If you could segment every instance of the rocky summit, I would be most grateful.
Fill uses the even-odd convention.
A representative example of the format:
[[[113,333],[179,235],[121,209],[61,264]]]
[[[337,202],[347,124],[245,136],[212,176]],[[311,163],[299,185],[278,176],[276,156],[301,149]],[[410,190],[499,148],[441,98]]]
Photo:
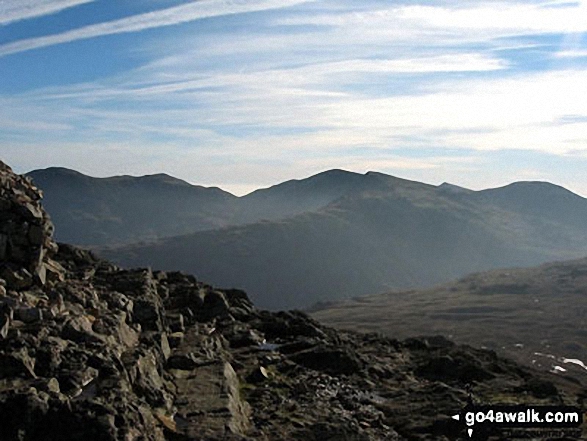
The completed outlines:
[[[52,241],[52,223],[40,204],[41,193],[29,179],[18,176],[5,164],[0,165],[0,439],[5,440],[181,441],[194,440],[439,440],[468,439],[464,426],[450,417],[471,401],[486,404],[562,404],[582,406],[587,392],[577,380],[540,373],[498,357],[494,352],[459,346],[439,336],[398,341],[381,335],[336,331],[322,325],[300,312],[270,312],[255,309],[243,291],[216,289],[186,274],[145,269],[123,270],[83,250]]]

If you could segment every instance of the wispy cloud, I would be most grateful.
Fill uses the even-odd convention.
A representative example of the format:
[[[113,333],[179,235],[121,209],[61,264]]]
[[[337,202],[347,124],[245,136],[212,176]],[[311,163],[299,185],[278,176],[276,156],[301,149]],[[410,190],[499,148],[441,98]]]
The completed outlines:
[[[96,0],[2,0],[0,3],[0,25],[5,25],[9,23],[55,13],[64,9],[95,1]]]
[[[584,32],[587,28],[587,3],[577,2],[561,4],[556,9],[549,3],[476,2],[474,6],[450,8],[435,6],[412,6],[404,8],[401,12],[401,16],[405,19],[413,20],[437,28],[448,28],[456,30],[469,30],[476,32],[487,30],[492,30],[509,34],[519,34],[523,32]]]
[[[577,33],[587,31],[587,2],[583,1],[559,3],[553,8],[553,2],[481,1],[477,2],[459,2],[452,5],[405,5],[381,8],[365,11],[342,11],[322,12],[292,17],[276,18],[275,24],[296,26],[303,25],[312,25],[355,30],[352,35],[364,34],[364,38],[387,37],[421,38],[427,36],[446,41],[495,38],[547,32],[558,33]]]
[[[29,168],[55,162],[97,175],[165,171],[198,183],[249,188],[334,167],[363,171],[374,169],[422,180],[452,181],[466,186],[501,185],[532,168],[545,179],[556,175],[549,163],[555,160],[567,167],[575,166],[568,158],[584,151],[587,144],[585,43],[580,33],[587,32],[586,2],[546,1],[449,1],[395,2],[393,7],[378,0],[360,2],[329,0],[301,5],[304,0],[206,0],[78,28],[65,33],[24,40],[0,46],[0,56],[66,42],[181,23],[207,17],[283,8],[275,13],[244,17],[233,27],[170,30],[131,49],[145,62],[130,70],[75,84],[39,88],[0,97],[0,140],[13,162],[29,158]],[[587,194],[587,180],[579,170],[573,185]],[[512,157],[527,160],[527,164],[516,165]],[[35,54],[23,53],[17,59],[35,58]]]
[[[146,143],[157,145],[157,137],[171,137],[177,144],[198,150],[218,149],[226,152],[227,157],[237,157],[243,160],[307,154],[327,156],[344,149],[369,147],[375,149],[406,148],[416,150],[427,147],[485,151],[524,149],[560,155],[582,148],[587,144],[587,123],[584,118],[568,115],[583,115],[587,92],[583,85],[587,70],[564,70],[564,71],[518,75],[507,79],[498,78],[469,80],[463,83],[456,79],[439,83],[425,93],[384,97],[364,97],[360,92],[328,95],[328,88],[321,87],[322,95],[312,96],[302,93],[294,93],[287,87],[280,88],[269,79],[264,84],[261,77],[237,87],[228,86],[220,80],[218,89],[202,91],[183,88],[146,94],[142,91],[134,95],[129,91],[117,101],[116,96],[98,88],[95,96],[89,85],[84,95],[48,101],[44,95],[29,95],[26,105],[14,99],[3,103],[2,108],[8,109],[3,119],[9,129],[16,114],[27,120],[57,129],[68,123],[55,137],[89,138],[98,145],[114,135],[121,139],[145,138]],[[171,94],[174,102],[173,108],[168,106]],[[77,126],[85,127],[82,134],[78,134]],[[213,76],[206,84],[214,83]],[[117,108],[119,103],[127,108]]]
[[[234,14],[267,10],[288,7],[306,2],[310,0],[207,0],[205,1],[197,1],[169,8],[136,15],[121,19],[90,25],[62,33],[35,38],[20,40],[0,46],[0,56],[16,53],[39,48],[107,35],[135,32],[158,27],[175,25],[205,18]]]
[[[555,54],[555,57],[560,58],[587,58],[587,50],[584,49],[580,50],[576,49],[572,49],[570,50],[564,50],[560,51]]]
[[[176,72],[173,80],[149,81],[149,77],[166,77],[159,74],[162,65],[155,64],[155,71],[146,72],[146,78],[136,78],[134,82],[120,84],[109,87],[94,84],[80,87],[71,87],[54,91],[45,90],[41,93],[45,99],[84,98],[90,100],[113,98],[142,98],[196,92],[203,96],[207,95],[205,90],[211,88],[236,88],[235,93],[241,97],[245,90],[272,90],[277,94],[291,94],[299,97],[334,98],[348,96],[350,94],[330,89],[334,78],[341,84],[359,84],[371,81],[371,75],[455,73],[462,72],[485,72],[506,69],[509,63],[505,60],[480,53],[456,53],[432,56],[404,57],[393,59],[352,59],[343,61],[320,63],[313,63],[287,68],[253,70],[249,72],[223,73],[203,73],[195,74],[189,69],[182,74]],[[184,70],[178,64],[172,65],[166,62],[165,69],[175,68],[179,71]],[[180,64],[192,58],[191,54],[182,59],[176,59],[175,62]]]

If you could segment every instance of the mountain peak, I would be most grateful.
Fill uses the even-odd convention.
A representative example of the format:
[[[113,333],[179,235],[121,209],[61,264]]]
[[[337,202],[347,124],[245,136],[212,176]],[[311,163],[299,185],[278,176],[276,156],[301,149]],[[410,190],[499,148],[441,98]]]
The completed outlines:
[[[194,185],[184,180],[177,178],[165,173],[158,173],[156,174],[150,174],[137,176],[127,175],[116,176],[111,178],[105,178],[108,179],[135,180],[138,182],[149,182],[161,184],[167,184],[203,188],[202,186]]]
[[[27,173],[25,175],[34,177],[38,175],[57,176],[67,176],[84,177],[88,177],[88,176],[78,171],[64,167],[52,166],[54,167],[50,167],[42,169],[36,169]]]
[[[474,191],[457,185],[446,182],[441,183],[437,188],[442,191],[453,193],[469,193]]]
[[[544,181],[518,181],[499,187],[479,191],[480,194],[489,195],[493,197],[507,198],[509,197],[526,199],[519,202],[529,202],[529,200],[540,200],[544,201],[547,197],[556,198],[558,201],[570,198],[575,198],[586,199],[581,196],[559,185]]]
[[[328,169],[330,170],[323,171],[303,179],[293,180],[295,182],[307,181],[320,180],[331,180],[342,181],[348,179],[355,179],[362,176],[360,173],[349,171],[342,169]]]

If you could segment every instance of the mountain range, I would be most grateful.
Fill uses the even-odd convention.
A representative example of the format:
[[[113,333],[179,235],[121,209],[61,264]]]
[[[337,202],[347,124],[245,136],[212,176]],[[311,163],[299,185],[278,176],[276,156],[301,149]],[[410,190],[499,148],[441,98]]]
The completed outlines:
[[[193,185],[165,174],[159,174],[136,177],[124,175],[107,178],[94,178],[66,168],[54,167],[46,169],[33,171],[27,174],[44,192],[44,206],[53,213],[51,218],[58,227],[57,239],[65,242],[91,246],[138,242],[265,220],[275,220],[318,209],[363,185],[361,175],[335,170],[303,180],[291,180],[267,189],[260,189],[240,198],[218,188]]]
[[[37,170],[29,174],[45,191],[45,205],[52,214],[59,240],[92,246],[98,253],[124,266],[150,266],[164,270],[177,269],[188,272],[223,287],[239,286],[247,290],[258,305],[271,309],[308,307],[314,303],[400,289],[422,287],[448,281],[472,272],[511,266],[529,266],[549,261],[578,258],[587,255],[587,200],[559,186],[543,182],[519,182],[500,188],[474,191],[448,184],[437,186],[407,180],[375,172],[361,174],[338,170],[330,170],[305,179],[288,181],[239,198],[219,189],[194,186],[164,175],[96,179],[63,169]]]

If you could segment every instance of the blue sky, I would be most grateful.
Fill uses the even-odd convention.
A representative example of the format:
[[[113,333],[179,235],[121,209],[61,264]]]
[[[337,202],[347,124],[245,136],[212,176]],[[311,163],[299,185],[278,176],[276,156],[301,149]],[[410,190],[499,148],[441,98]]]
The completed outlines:
[[[0,157],[20,172],[51,166],[65,166],[95,176],[165,172],[194,183],[219,186],[238,194],[293,178],[301,178],[333,167],[361,172],[374,170],[435,184],[446,181],[476,189],[503,185],[516,180],[548,180],[587,196],[587,1],[409,1],[199,0],[1,0],[0,5]]]

